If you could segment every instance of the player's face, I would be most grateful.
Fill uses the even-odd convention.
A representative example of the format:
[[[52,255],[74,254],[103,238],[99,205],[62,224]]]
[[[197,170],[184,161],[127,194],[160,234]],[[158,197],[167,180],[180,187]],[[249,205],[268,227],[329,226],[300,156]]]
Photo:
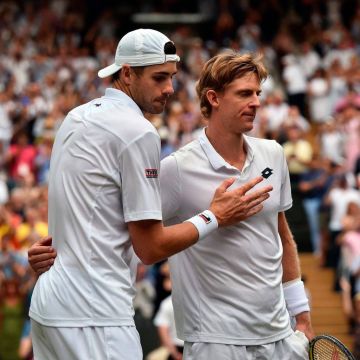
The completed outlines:
[[[139,76],[135,76],[132,81],[130,90],[133,98],[143,112],[147,112],[153,114],[161,113],[164,109],[167,100],[174,92],[172,81],[173,76],[176,74],[176,62],[167,62],[167,63],[145,67],[143,73]]]
[[[241,78],[237,78],[226,87],[223,93],[218,94],[218,105],[219,119],[221,119],[221,126],[225,126],[227,131],[229,131],[235,134],[241,134],[252,130],[255,116],[260,104],[259,98],[261,91],[259,80],[256,74],[250,73]]]

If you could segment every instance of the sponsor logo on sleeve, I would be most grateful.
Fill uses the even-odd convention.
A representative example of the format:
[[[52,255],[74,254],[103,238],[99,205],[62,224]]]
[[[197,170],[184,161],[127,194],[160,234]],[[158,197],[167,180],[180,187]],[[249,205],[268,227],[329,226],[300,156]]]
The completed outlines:
[[[145,174],[146,178],[158,178],[158,169],[150,168],[146,169],[145,170]]]

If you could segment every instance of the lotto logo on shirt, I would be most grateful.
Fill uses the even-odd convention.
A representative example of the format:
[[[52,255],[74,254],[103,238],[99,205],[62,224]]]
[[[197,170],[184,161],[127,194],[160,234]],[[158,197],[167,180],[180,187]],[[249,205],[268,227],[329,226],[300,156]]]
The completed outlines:
[[[158,178],[158,170],[156,169],[145,169],[145,172],[146,178]]]

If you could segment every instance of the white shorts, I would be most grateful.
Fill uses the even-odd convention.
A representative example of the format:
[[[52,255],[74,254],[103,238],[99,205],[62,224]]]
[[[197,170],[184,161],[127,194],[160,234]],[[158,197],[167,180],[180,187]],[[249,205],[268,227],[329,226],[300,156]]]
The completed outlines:
[[[143,358],[139,335],[134,326],[106,327],[80,327],[76,328],[58,327],[46,327],[31,319],[33,348],[35,360],[132,360],[142,360]]]
[[[251,346],[231,345],[212,343],[191,343],[185,342],[183,360],[240,360],[251,360],[255,359],[262,360],[308,360],[309,358],[308,352],[309,342],[305,335],[301,331],[297,331],[288,337],[282,340],[270,344]]]

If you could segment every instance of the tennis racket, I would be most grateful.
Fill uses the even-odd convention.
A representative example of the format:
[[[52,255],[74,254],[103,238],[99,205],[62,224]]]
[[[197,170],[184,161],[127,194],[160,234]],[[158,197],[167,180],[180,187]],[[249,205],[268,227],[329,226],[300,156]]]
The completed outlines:
[[[355,358],[342,342],[336,338],[332,336],[328,335],[320,335],[312,339],[309,345],[309,359],[312,360],[356,360]]]

